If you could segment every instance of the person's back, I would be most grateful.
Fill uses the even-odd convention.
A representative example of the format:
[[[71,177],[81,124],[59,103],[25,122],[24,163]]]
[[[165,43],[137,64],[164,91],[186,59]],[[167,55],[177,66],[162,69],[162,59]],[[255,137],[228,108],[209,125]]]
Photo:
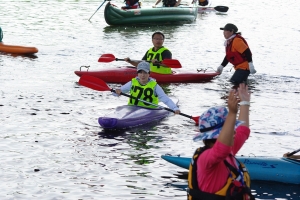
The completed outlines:
[[[134,9],[141,8],[139,0],[124,0],[125,4],[126,5],[121,8],[125,10],[126,9]]]
[[[166,7],[178,7],[180,5],[181,1],[182,0],[176,0],[178,1],[174,0],[163,0],[163,6]],[[151,7],[155,8],[158,3],[162,1],[161,0],[157,0],[153,6]]]
[[[174,7],[177,1],[175,0],[163,0],[163,6],[166,7]]]

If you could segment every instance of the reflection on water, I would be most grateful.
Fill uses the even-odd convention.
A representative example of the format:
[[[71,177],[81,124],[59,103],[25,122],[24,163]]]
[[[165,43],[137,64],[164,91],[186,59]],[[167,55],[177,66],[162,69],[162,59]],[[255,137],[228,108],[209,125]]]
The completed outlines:
[[[175,33],[181,29],[182,27],[181,25],[171,24],[173,25],[169,25],[165,24],[167,25],[150,25],[128,26],[107,26],[103,28],[103,32],[108,33],[114,33],[112,34],[118,33],[122,35],[123,36],[137,36],[136,34],[148,32],[151,33],[153,33],[159,30],[163,30],[163,33],[168,35],[171,34]]]
[[[9,56],[16,57],[20,57],[34,59],[38,58],[38,56],[34,54],[14,54],[8,53],[0,52],[0,55]]]

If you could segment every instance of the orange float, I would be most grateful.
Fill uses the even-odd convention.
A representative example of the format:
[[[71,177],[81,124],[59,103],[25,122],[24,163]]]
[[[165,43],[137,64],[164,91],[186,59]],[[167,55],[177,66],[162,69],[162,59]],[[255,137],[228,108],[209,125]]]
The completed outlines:
[[[18,46],[14,45],[7,45],[2,42],[0,42],[0,52],[15,54],[33,54],[38,52],[38,49],[35,47]]]

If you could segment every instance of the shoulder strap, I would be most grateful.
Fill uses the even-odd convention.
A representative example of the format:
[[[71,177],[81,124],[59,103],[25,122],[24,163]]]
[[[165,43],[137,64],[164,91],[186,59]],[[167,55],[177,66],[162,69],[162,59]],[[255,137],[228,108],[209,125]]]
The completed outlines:
[[[227,160],[224,160],[224,163],[228,169],[236,175],[237,178],[239,175],[239,173],[237,169],[230,164],[229,164]]]

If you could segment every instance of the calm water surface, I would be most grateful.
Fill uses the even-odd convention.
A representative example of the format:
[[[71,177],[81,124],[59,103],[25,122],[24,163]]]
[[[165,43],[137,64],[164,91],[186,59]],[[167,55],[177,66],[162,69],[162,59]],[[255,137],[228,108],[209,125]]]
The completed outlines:
[[[0,25],[4,33],[3,43],[15,45],[34,46],[40,49],[35,58],[0,54],[0,108],[1,134],[0,155],[1,199],[185,199],[186,179],[181,176],[185,171],[162,160],[160,156],[167,153],[189,157],[201,143],[193,143],[192,138],[198,129],[191,121],[181,116],[172,116],[150,127],[114,133],[104,132],[97,123],[97,118],[111,111],[117,106],[127,103],[126,97],[115,98],[107,92],[97,92],[77,85],[78,78],[73,72],[83,65],[90,65],[91,70],[127,65],[123,62],[97,63],[98,58],[105,53],[113,53],[118,59],[129,56],[133,59],[141,59],[145,52],[151,45],[151,36],[154,31],[163,31],[166,36],[165,44],[186,69],[216,69],[224,58],[223,35],[219,28],[230,22],[236,24],[247,40],[253,53],[254,64],[258,72],[250,77],[252,95],[251,110],[251,136],[240,152],[244,155],[271,156],[280,157],[283,153],[299,149],[300,125],[299,86],[300,82],[299,63],[300,29],[295,20],[300,18],[298,1],[292,0],[285,5],[279,0],[261,2],[222,0],[214,0],[213,6],[224,5],[230,8],[227,14],[206,13],[198,16],[195,23],[172,26],[110,27],[106,24],[103,16],[104,6],[95,14],[90,23],[88,20],[102,2],[94,0],[28,1],[6,0],[0,8]],[[228,80],[233,72],[228,64],[221,76],[208,83],[198,84],[172,84],[166,87],[171,90],[170,95],[179,98],[181,111],[189,115],[198,116],[211,106],[225,105],[224,97],[229,88]],[[299,186],[267,183],[255,183],[253,192],[261,199],[300,199]],[[143,6],[151,6],[153,1],[143,1]],[[115,1],[114,4],[121,6],[123,1]]]

